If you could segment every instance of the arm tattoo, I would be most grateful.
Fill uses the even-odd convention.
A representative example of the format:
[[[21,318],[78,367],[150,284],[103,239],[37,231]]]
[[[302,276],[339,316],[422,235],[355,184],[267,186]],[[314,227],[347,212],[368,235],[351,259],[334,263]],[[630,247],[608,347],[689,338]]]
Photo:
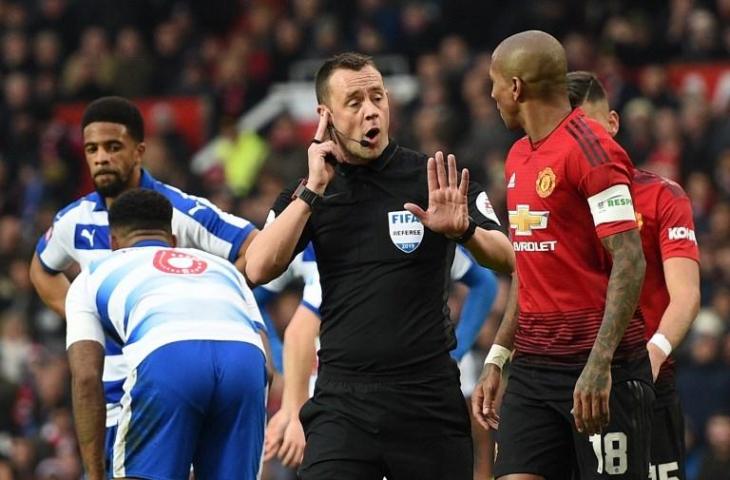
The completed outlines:
[[[637,307],[644,277],[646,263],[643,253],[640,235],[638,230],[634,229],[629,231],[609,236],[602,240],[604,246],[612,256],[613,264],[607,289],[605,310],[602,322],[588,362],[594,361],[610,363],[614,353],[624,334],[625,330]]]

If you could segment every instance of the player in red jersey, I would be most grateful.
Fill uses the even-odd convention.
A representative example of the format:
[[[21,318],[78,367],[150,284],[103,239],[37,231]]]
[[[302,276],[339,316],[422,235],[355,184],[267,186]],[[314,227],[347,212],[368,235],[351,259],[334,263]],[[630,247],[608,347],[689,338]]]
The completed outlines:
[[[554,37],[540,31],[528,31],[508,37],[494,50],[490,71],[492,95],[508,128],[523,128],[527,135],[512,146],[505,165],[510,232],[517,259],[517,281],[513,281],[512,302],[489,353],[478,389],[473,396],[474,410],[483,426],[498,426],[495,477],[512,480],[566,479],[577,469],[581,479],[646,479],[648,475],[651,404],[654,398],[650,366],[644,340],[644,323],[636,309],[644,275],[645,263],[630,190],[632,165],[626,153],[598,123],[586,117],[581,108],[571,110],[566,83],[567,65],[564,49]],[[493,408],[503,364],[514,345],[515,352],[499,419]]]
[[[640,303],[646,326],[645,334],[655,382],[656,397],[652,427],[650,480],[685,480],[684,432],[683,415],[676,391],[674,362],[670,353],[683,339],[698,311],[700,302],[699,255],[690,200],[681,187],[674,182],[640,169],[634,169],[633,196],[647,265]],[[596,120],[613,136],[619,131],[619,115],[609,108],[605,88],[592,72],[570,72],[568,76],[568,89],[572,107],[582,107],[588,116]]]

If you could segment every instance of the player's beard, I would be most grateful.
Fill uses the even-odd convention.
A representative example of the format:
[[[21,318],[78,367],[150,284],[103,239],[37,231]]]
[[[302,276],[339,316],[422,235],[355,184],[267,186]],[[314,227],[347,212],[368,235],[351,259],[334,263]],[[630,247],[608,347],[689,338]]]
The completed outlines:
[[[115,171],[105,170],[106,171],[97,172],[94,177],[95,190],[103,197],[108,198],[115,198],[124,191],[127,186],[128,178],[123,178],[121,174]],[[103,174],[106,174],[107,180],[102,182],[98,177]]]

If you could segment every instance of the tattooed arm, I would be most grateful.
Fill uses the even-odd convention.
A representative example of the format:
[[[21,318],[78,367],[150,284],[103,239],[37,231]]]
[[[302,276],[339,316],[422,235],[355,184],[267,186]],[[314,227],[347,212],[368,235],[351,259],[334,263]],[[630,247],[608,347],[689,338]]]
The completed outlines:
[[[574,392],[574,405],[573,412],[577,430],[590,435],[600,432],[609,422],[609,396],[611,388],[611,363],[614,353],[624,334],[625,330],[637,307],[644,276],[646,265],[639,233],[637,229],[624,232],[609,236],[602,240],[604,246],[612,256],[613,264],[606,294],[606,304],[603,319],[596,339],[585,366],[576,384]]]

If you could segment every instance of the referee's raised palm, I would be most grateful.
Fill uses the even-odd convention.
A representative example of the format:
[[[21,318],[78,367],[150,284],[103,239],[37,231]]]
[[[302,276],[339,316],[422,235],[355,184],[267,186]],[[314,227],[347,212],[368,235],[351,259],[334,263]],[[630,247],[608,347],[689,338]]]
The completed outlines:
[[[458,177],[455,155],[448,154],[448,172],[445,165],[443,153],[439,151],[432,157],[428,159],[427,170],[428,187],[429,193],[428,207],[426,211],[414,203],[405,203],[404,208],[420,219],[424,226],[435,232],[443,234],[451,238],[459,237],[466,231],[469,225],[467,198],[469,179],[469,173],[467,169],[462,170],[460,183]]]

